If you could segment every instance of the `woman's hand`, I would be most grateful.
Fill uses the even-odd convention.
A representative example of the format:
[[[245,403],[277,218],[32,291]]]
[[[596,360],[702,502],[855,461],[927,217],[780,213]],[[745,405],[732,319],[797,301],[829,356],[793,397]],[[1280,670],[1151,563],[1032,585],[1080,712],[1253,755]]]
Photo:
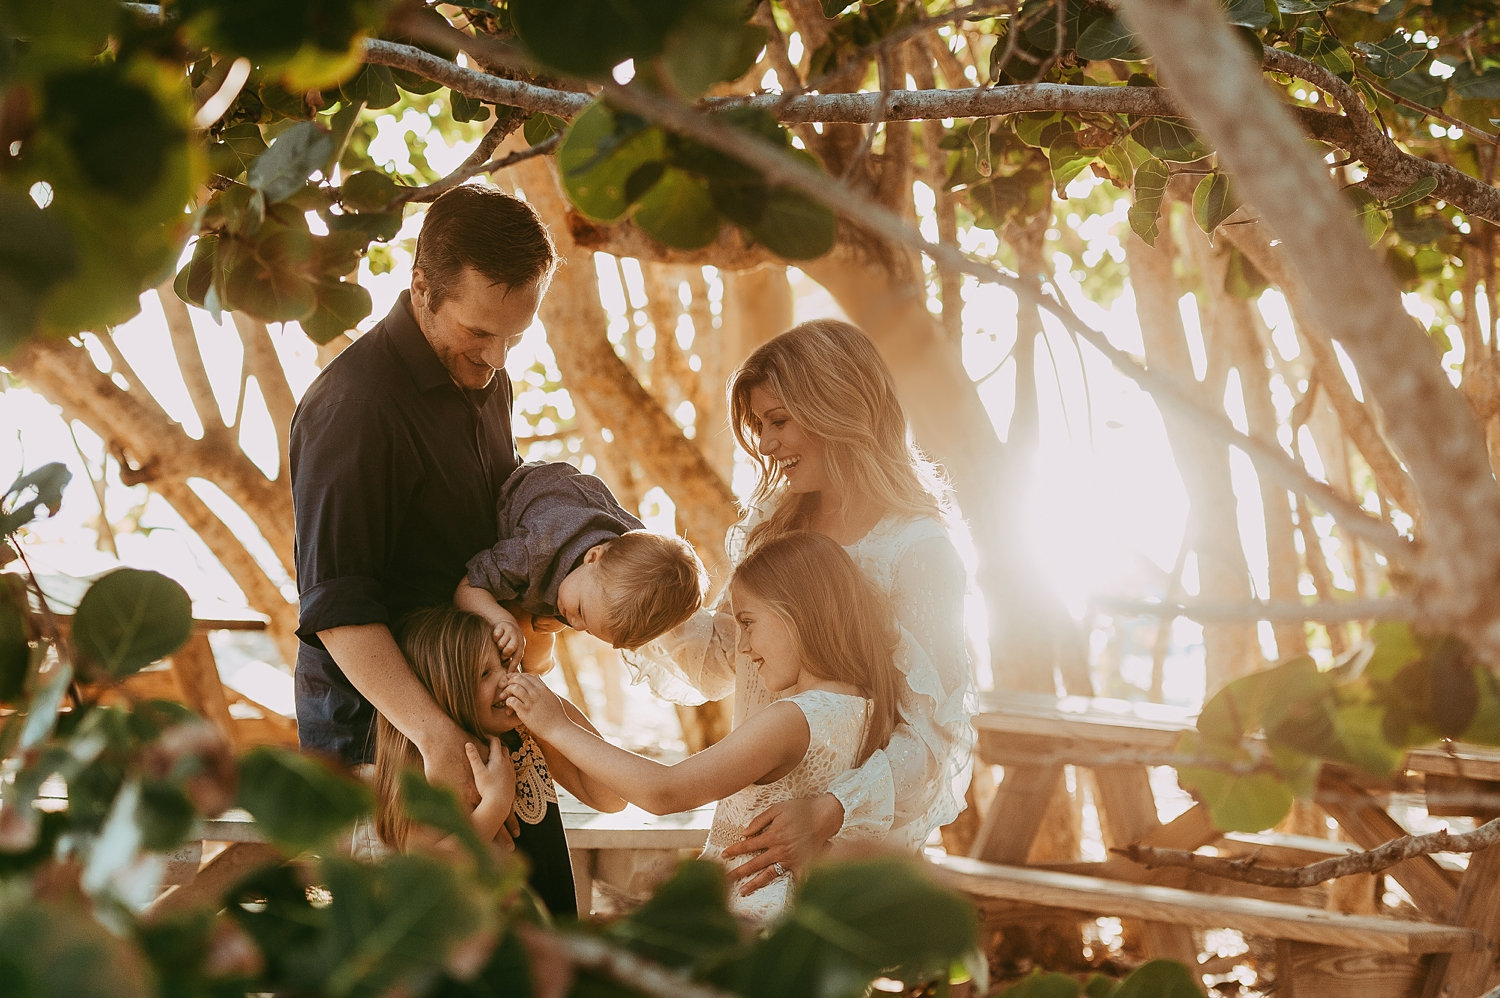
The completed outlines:
[[[492,736],[489,741],[487,759],[482,759],[478,748],[471,742],[465,742],[465,750],[475,783],[480,795],[481,803],[502,801],[507,802],[514,800],[516,783],[515,772],[509,754],[501,744],[498,738]]]
[[[546,739],[561,727],[571,723],[567,718],[560,700],[538,676],[524,673],[514,673],[502,691],[505,702],[537,737]]]
[[[840,828],[844,817],[842,804],[830,793],[815,798],[797,799],[776,803],[751,821],[742,840],[727,847],[723,854],[726,859],[749,854],[751,858],[730,872],[739,883],[739,894],[747,895],[771,883],[778,874],[777,865],[785,872],[799,874]]]

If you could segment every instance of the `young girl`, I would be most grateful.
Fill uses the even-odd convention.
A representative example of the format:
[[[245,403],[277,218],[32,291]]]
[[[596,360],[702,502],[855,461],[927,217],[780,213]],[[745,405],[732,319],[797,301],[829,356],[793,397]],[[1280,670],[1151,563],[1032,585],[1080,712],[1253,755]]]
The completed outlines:
[[[739,631],[738,648],[749,657],[767,688],[782,697],[746,719],[720,742],[672,767],[621,750],[569,719],[564,704],[535,676],[514,675],[501,695],[530,729],[587,773],[638,806],[662,815],[719,800],[704,856],[735,866],[749,858],[725,859],[723,849],[743,838],[747,824],[773,803],[820,794],[837,775],[862,762],[885,743],[897,721],[898,676],[892,656],[898,640],[891,611],[836,541],[820,533],[796,530],[761,545],[737,567],[728,589]],[[791,887],[789,871],[778,869],[774,881],[746,896],[731,891],[731,911],[757,923],[777,916],[786,905]]]
[[[482,617],[454,607],[435,607],[414,612],[399,628],[399,644],[413,671],[441,709],[473,740],[464,746],[481,799],[470,816],[481,839],[520,850],[529,858],[531,887],[554,916],[577,916],[577,903],[567,845],[553,782],[554,778],[587,805],[602,811],[619,811],[625,801],[518,728],[519,720],[500,695],[509,678],[491,636],[491,627]],[[435,836],[428,830],[413,827],[403,805],[399,779],[404,768],[422,769],[422,759],[414,744],[381,715],[376,727],[376,828],[383,842],[396,849],[435,844]],[[594,731],[585,716],[566,700],[558,700],[558,710],[583,730]],[[506,825],[513,813],[518,830],[513,836]]]

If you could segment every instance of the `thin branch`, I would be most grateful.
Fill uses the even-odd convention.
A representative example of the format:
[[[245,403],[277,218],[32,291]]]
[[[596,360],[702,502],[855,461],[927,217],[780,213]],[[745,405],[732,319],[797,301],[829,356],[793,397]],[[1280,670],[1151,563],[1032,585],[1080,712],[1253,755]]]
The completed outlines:
[[[1440,110],[1422,104],[1393,92],[1365,74],[1361,73],[1361,77],[1372,89],[1396,103],[1421,112],[1452,127],[1456,127],[1472,136],[1493,146],[1500,147],[1500,137],[1447,114]]]
[[[1220,878],[1273,887],[1308,887],[1349,875],[1380,872],[1407,860],[1436,853],[1471,853],[1500,843],[1500,819],[1494,819],[1467,833],[1453,834],[1446,830],[1394,839],[1374,849],[1332,858],[1299,867],[1284,868],[1259,866],[1256,854],[1240,859],[1206,856],[1184,851],[1135,844],[1112,850],[1148,868],[1163,867],[1182,868]]]
[[[475,176],[488,171],[486,167],[494,150],[525,121],[523,116],[503,113],[498,105],[495,109],[496,119],[463,163],[447,176],[431,184],[402,191],[396,203],[428,203]]]
[[[1255,600],[1235,603],[1134,599],[1109,596],[1096,596],[1090,600],[1090,609],[1117,615],[1167,617],[1184,617],[1202,622],[1298,622],[1303,621],[1336,622],[1376,620],[1410,620],[1416,618],[1417,608],[1409,601],[1401,599],[1336,600],[1305,603],[1294,601]]]

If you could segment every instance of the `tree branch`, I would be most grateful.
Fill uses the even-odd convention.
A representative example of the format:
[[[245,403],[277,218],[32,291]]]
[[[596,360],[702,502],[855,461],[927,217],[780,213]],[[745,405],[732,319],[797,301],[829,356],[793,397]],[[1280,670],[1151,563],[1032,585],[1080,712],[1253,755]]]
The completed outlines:
[[[1411,859],[1436,853],[1471,853],[1500,843],[1500,819],[1494,819],[1467,833],[1453,834],[1445,829],[1421,835],[1410,835],[1392,840],[1374,849],[1332,858],[1299,867],[1285,868],[1259,866],[1257,854],[1238,859],[1200,855],[1192,852],[1134,844],[1112,850],[1148,868],[1163,867],[1181,868],[1225,879],[1265,886],[1298,888],[1312,886],[1348,875],[1377,873]]]

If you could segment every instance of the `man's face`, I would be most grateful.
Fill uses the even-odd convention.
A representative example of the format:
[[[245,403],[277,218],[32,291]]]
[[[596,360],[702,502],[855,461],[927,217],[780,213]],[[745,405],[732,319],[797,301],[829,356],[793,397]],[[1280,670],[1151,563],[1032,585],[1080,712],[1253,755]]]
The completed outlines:
[[[488,385],[496,370],[503,369],[508,354],[534,320],[548,281],[542,280],[518,287],[494,284],[471,267],[466,267],[449,287],[447,295],[436,310],[429,305],[429,286],[422,270],[414,271],[411,287],[413,308],[419,327],[455,383],[465,389],[481,389]]]

